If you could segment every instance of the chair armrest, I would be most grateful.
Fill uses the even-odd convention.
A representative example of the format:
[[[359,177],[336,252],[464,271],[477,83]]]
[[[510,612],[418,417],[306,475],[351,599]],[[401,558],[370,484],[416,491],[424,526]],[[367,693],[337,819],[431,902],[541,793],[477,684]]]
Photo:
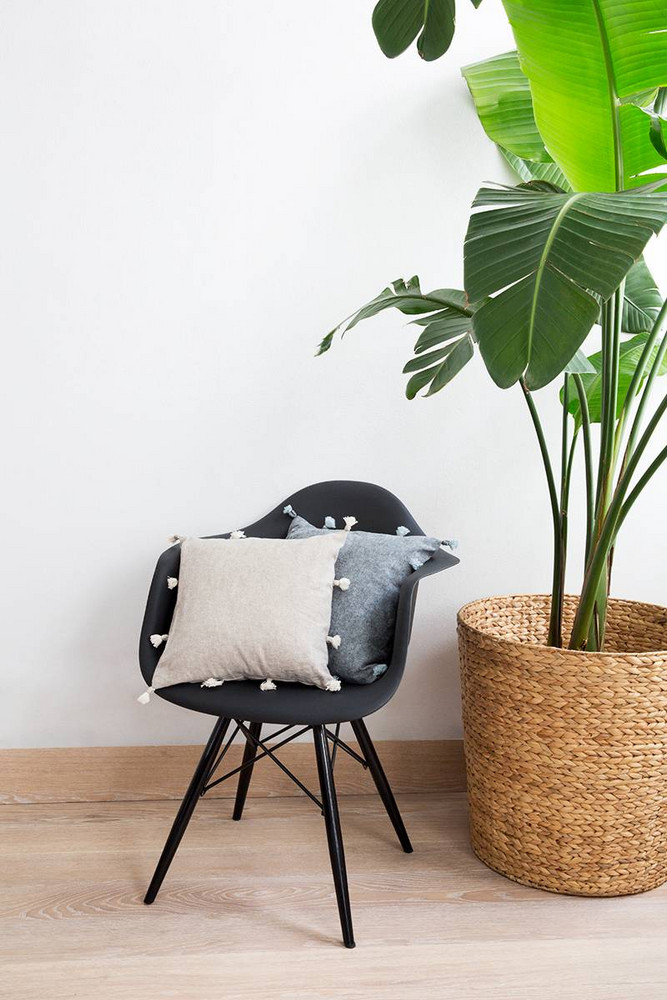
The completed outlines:
[[[401,586],[397,610],[394,642],[391,660],[387,672],[401,674],[405,665],[410,637],[419,582],[426,577],[450,568],[458,564],[460,559],[440,548],[422,567],[408,576]]]

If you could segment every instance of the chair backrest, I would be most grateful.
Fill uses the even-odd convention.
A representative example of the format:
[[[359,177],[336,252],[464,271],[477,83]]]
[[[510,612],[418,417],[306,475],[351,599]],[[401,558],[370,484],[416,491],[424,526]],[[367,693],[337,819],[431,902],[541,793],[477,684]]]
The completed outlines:
[[[289,527],[289,518],[283,512],[286,505],[291,505],[297,513],[318,527],[323,526],[325,517],[330,516],[334,518],[338,527],[343,528],[343,517],[351,515],[357,518],[357,529],[373,532],[394,534],[398,526],[406,526],[413,535],[424,533],[402,502],[386,489],[370,483],[343,480],[322,482],[304,488],[284,500],[268,514],[244,529],[246,535],[253,537],[285,537]]]
[[[407,527],[411,534],[425,534],[403,503],[386,489],[371,483],[335,480],[318,483],[300,490],[279,503],[270,513],[242,529],[248,537],[282,538],[286,536],[290,521],[283,509],[290,504],[297,513],[318,527],[323,525],[326,516],[334,517],[338,527],[343,527],[343,517],[351,515],[357,518],[359,530],[395,535],[398,526]],[[168,576],[177,577],[180,560],[180,545],[174,545],[162,553],[157,564],[148,598],[140,642],[140,664],[143,675],[149,685],[160,655],[147,640],[150,633],[167,633],[176,602],[176,590],[170,590],[163,584]],[[459,559],[441,551],[425,564],[423,568],[412,575],[411,590],[399,603],[393,667],[376,684],[387,684],[391,676],[394,689],[398,684],[405,664],[418,578],[456,564]],[[209,537],[228,537],[228,532]]]

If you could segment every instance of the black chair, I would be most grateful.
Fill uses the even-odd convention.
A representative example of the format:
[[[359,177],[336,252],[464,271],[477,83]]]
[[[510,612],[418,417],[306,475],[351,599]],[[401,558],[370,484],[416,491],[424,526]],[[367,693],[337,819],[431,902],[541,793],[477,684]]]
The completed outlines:
[[[386,673],[370,685],[343,685],[340,692],[332,693],[308,686],[283,683],[270,693],[260,691],[257,681],[226,682],[222,687],[202,689],[198,684],[181,684],[159,689],[155,694],[174,704],[214,716],[217,721],[179,809],[144,900],[148,905],[154,901],[198,801],[210,788],[233,775],[239,775],[233,818],[240,821],[255,762],[268,755],[319,806],[324,817],[344,944],[352,949],[354,941],[343,846],[333,774],[336,752],[339,748],[368,767],[404,851],[412,852],[411,842],[363,719],[386,704],[398,688],[405,665],[419,580],[456,564],[458,559],[441,549],[405,581],[400,592],[392,657]],[[244,529],[246,536],[280,538],[286,535],[290,520],[282,511],[287,503],[306,519],[319,526],[329,514],[341,525],[344,515],[356,516],[361,530],[392,534],[403,524],[413,534],[424,534],[405,506],[387,490],[365,482],[333,481],[312,485],[290,496],[262,519]],[[174,545],[160,556],[151,585],[140,639],[140,663],[143,677],[150,686],[159,656],[147,637],[168,632],[177,596],[164,585],[166,577],[179,575],[180,545]],[[310,729],[313,733],[321,796],[321,803],[275,755],[277,749]],[[213,775],[238,731],[246,738],[242,765],[214,780]],[[261,738],[262,724],[277,724],[284,727],[271,735],[274,741],[296,726],[299,730],[269,747]],[[350,722],[360,747],[361,755],[339,738],[340,723]],[[227,735],[233,721],[233,733]]]

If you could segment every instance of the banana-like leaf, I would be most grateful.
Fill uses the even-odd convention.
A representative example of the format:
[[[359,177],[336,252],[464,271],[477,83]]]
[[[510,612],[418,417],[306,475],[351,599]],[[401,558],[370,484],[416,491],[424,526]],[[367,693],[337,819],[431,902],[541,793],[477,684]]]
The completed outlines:
[[[467,67],[462,70],[472,94],[480,120],[486,132],[496,143],[500,151],[522,182],[544,180],[566,191],[572,189],[558,165],[548,161],[549,157],[536,127],[528,79],[520,69],[517,53],[508,53]],[[661,304],[661,295],[642,257],[631,269],[626,280],[623,316],[623,331],[630,333],[638,333],[651,328]],[[646,95],[645,111],[653,116],[665,114],[667,89]],[[539,154],[532,159],[518,153],[519,145],[525,150],[533,146]]]
[[[616,415],[619,416],[627,396],[628,390],[649,335],[647,332],[643,332],[622,343],[620,347],[620,358]],[[602,354],[598,352],[590,356],[589,361],[593,370],[593,374],[583,374],[582,379],[585,389],[591,423],[601,422],[602,364]],[[577,393],[571,393],[568,408],[573,415],[576,423],[580,423],[580,405]],[[667,359],[664,359],[658,371],[659,376],[667,374]],[[656,356],[658,347],[656,344],[650,356],[648,368]],[[562,404],[563,394],[561,389],[560,399]]]
[[[584,374],[595,373],[596,370],[591,362],[580,348],[565,366],[564,371],[571,374]]]
[[[564,191],[572,190],[569,183],[560,169],[555,163],[534,161],[524,159],[499,146],[499,151],[503,156],[522,182],[528,183],[534,180],[542,180]]]
[[[664,0],[545,0],[503,0],[516,40],[523,71],[529,78],[537,126],[547,149],[576,190],[612,191],[643,184],[640,174],[665,162],[651,142],[645,114],[632,98],[667,84],[667,17]]]
[[[629,333],[639,333],[652,329],[658,313],[662,305],[662,296],[642,256],[633,266],[626,276],[622,330]]]
[[[574,355],[599,316],[599,299],[606,300],[615,290],[641,254],[649,238],[667,221],[667,195],[656,192],[661,181],[638,190],[615,193],[562,193],[542,181],[521,187],[484,187],[478,192],[465,241],[465,287],[470,301],[481,303],[473,317],[474,335],[492,379],[505,389],[524,377],[529,388],[539,389],[560,374]]]
[[[513,51],[464,67],[461,71],[470,90],[481,124],[489,138],[504,149],[523,159],[548,163],[554,163],[536,126],[529,81],[521,69],[517,52]]]
[[[373,12],[372,21],[374,31],[381,49],[388,58],[393,58],[405,51],[418,35],[417,48],[420,56],[427,61],[435,60],[445,53],[451,44],[455,28],[455,0],[379,0]]]
[[[419,391],[429,385],[429,389],[425,396],[432,396],[446,386],[474,356],[474,344],[471,335],[467,334],[458,340],[444,348],[427,355],[420,355],[405,365],[404,373],[416,371],[406,386],[406,397],[413,400]],[[428,366],[421,370],[424,363]]]
[[[461,304],[461,296],[465,295],[458,290],[440,289],[425,294],[421,292],[418,276],[414,276],[406,282],[402,279],[395,280],[377,296],[364,306],[349,316],[325,336],[319,345],[317,355],[321,355],[329,350],[336,334],[343,335],[363,320],[378,314],[388,308],[397,308],[400,312],[409,315],[432,313],[449,306],[459,309],[466,308]]]

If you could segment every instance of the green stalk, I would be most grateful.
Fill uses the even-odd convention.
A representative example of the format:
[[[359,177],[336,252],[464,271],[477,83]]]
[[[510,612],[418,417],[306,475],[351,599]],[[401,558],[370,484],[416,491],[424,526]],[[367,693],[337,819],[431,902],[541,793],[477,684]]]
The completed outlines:
[[[585,566],[589,558],[592,542],[595,496],[594,498],[591,428],[589,409],[584,384],[579,374],[574,374],[573,377],[579,400],[584,449],[586,496],[586,527]]]
[[[630,507],[623,508],[625,503],[633,503],[650,478],[664,459],[664,451],[659,455],[639,481],[626,500],[626,494],[637,465],[663,415],[667,410],[667,394],[661,401],[642,436],[629,459],[626,467],[620,478],[602,526],[602,530],[591,554],[575,619],[570,644],[571,649],[585,648],[593,616],[594,607],[601,579],[606,569],[607,559],[621,523]]]
[[[647,366],[656,344],[667,323],[667,298],[663,304],[657,316],[632,377],[624,402],[617,428],[615,446],[615,452],[619,453],[621,448],[625,429],[631,411],[645,375]],[[625,461],[632,449],[630,446],[625,452],[623,466]],[[664,342],[659,351],[663,350]]]
[[[622,464],[623,470],[627,465],[635,449],[637,438],[640,432],[646,407],[650,397],[653,386],[667,351],[667,334],[663,339],[653,361],[632,425]],[[650,342],[652,351],[660,333],[667,322],[667,298],[663,304],[653,327],[647,346]],[[641,354],[643,360],[646,351]],[[639,369],[639,364],[635,374],[636,376]],[[635,393],[639,384],[638,380]],[[646,362],[644,360],[644,370]]]
[[[624,283],[622,283],[612,297],[602,306],[601,428],[600,433],[600,449],[594,523],[591,546],[588,556],[587,574],[592,552],[600,538],[611,500],[616,455],[615,446],[616,415],[618,392],[618,380],[620,357],[620,340]],[[600,576],[596,586],[596,594],[586,642],[588,649],[600,649],[604,639],[608,590],[608,572],[604,577]]]
[[[562,646],[562,638],[559,628],[559,609],[558,604],[554,597],[558,592],[561,570],[562,545],[561,538],[561,521],[558,495],[556,489],[554,474],[541,422],[530,391],[522,377],[520,384],[530,413],[534,428],[536,433],[547,480],[553,523],[554,555],[551,608],[548,638],[548,646]]]

